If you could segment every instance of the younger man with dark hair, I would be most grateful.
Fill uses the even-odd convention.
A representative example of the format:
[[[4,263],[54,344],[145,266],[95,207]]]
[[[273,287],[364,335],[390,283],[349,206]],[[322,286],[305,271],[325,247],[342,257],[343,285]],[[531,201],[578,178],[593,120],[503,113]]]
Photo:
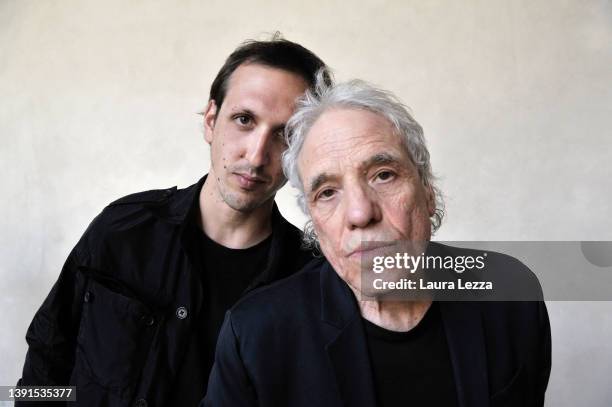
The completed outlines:
[[[275,193],[286,183],[279,157],[286,147],[283,135],[285,123],[293,112],[295,100],[314,84],[316,72],[325,65],[316,55],[298,44],[274,37],[271,41],[250,41],[243,44],[229,56],[213,83],[204,117],[205,138],[212,148],[210,172],[190,188],[147,191],[127,196],[112,203],[93,221],[68,258],[58,280],[32,321],[26,337],[29,345],[20,385],[76,385],[78,406],[128,406],[195,405],[203,397],[212,363],[215,344],[225,311],[245,292],[283,277],[297,270],[311,258],[310,254],[300,249],[300,232],[282,217],[274,203]]]

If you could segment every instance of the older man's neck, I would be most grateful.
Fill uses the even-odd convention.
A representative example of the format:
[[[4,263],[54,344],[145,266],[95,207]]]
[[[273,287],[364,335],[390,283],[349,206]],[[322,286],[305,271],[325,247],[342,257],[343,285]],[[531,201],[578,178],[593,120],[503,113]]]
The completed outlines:
[[[411,330],[420,322],[431,305],[432,300],[416,301],[391,301],[365,300],[358,300],[361,314],[365,319],[376,325],[391,331],[404,332]]]

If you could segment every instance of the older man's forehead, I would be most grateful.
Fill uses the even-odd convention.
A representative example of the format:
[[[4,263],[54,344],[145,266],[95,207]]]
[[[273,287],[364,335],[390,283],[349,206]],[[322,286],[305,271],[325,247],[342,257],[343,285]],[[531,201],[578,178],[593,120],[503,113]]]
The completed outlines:
[[[303,179],[305,186],[317,184],[352,168],[362,169],[374,165],[409,162],[404,146],[393,125],[382,115],[367,110],[348,108],[337,108],[325,112],[313,125],[307,135],[299,157],[300,164],[302,175],[307,175],[307,179]]]
[[[318,128],[316,132],[310,132],[307,136],[303,147],[300,156],[308,156],[309,161],[318,161],[332,158],[340,163],[346,158],[354,159],[358,157],[362,162],[369,158],[373,155],[396,149],[401,146],[401,142],[395,134],[384,129],[369,129],[369,131],[362,131],[351,128],[335,127],[330,126],[326,128]]]
[[[369,110],[349,107],[335,107],[323,112],[313,124],[306,135],[305,142],[315,154],[323,153],[330,154],[346,154],[348,149],[357,153],[363,151],[369,155],[368,147],[378,148],[378,143],[395,144],[398,140],[398,136],[392,123],[384,115]]]

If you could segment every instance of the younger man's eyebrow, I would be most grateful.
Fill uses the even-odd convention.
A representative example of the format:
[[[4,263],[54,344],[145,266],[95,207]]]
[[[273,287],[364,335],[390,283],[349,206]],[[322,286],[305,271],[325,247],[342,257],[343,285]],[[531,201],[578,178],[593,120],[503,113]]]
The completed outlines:
[[[239,107],[231,111],[231,116],[236,116],[234,115],[241,114],[248,115],[252,117],[256,117],[256,115],[251,109]]]

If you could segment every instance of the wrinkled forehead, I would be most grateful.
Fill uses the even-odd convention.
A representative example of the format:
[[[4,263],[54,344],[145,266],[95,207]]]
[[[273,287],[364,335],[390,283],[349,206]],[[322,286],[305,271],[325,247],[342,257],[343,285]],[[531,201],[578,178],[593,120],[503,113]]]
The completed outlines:
[[[347,108],[334,108],[323,113],[313,124],[306,134],[298,159],[298,170],[304,186],[320,173],[344,173],[348,171],[361,170],[369,166],[392,162],[410,164],[411,160],[393,124],[384,116],[365,109]]]

